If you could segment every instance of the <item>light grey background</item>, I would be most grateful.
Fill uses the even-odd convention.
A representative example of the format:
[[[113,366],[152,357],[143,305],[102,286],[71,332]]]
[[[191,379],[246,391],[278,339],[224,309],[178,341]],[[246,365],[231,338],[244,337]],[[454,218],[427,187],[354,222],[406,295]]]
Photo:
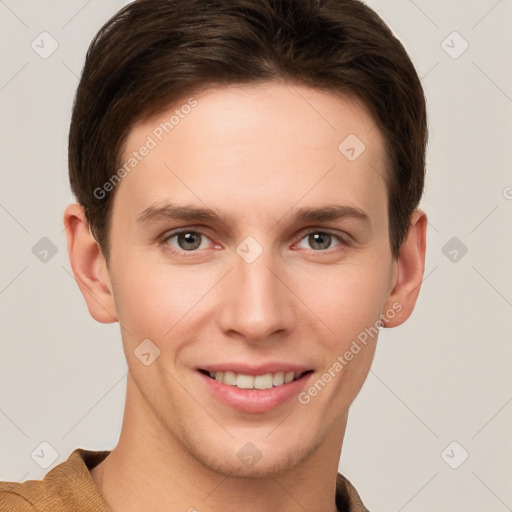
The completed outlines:
[[[431,132],[426,193],[421,205],[429,217],[428,246],[425,279],[415,313],[404,326],[382,331],[372,371],[352,410],[339,469],[352,480],[370,510],[386,512],[512,511],[512,386],[510,377],[512,310],[512,66],[512,0],[435,1],[419,0],[373,0],[368,2],[386,21],[407,48],[421,76],[428,100]],[[72,200],[67,178],[67,136],[72,102],[88,44],[101,25],[127,1],[73,0],[66,1],[0,0],[0,107],[1,111],[0,192],[1,260],[0,273],[1,356],[0,363],[0,480],[40,479],[78,447],[110,450],[117,442],[121,424],[127,371],[118,325],[97,324],[90,316],[70,270],[62,221],[63,208]],[[50,444],[57,452],[55,461],[45,470],[38,463],[42,441]],[[44,31],[57,41],[58,49],[44,60],[30,45],[39,43],[39,51],[49,51],[52,43]],[[58,253],[45,255],[37,244],[43,236],[51,240]],[[43,444],[44,457],[51,457],[51,449]]]

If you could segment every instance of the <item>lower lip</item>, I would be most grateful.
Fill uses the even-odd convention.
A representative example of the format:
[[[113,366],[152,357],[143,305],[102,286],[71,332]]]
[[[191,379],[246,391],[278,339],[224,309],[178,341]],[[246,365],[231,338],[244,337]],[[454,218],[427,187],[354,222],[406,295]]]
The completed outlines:
[[[211,378],[198,370],[198,373],[211,393],[222,402],[239,411],[253,413],[262,413],[270,411],[276,408],[295,397],[300,393],[313,374],[312,372],[304,375],[298,379],[285,384],[264,390],[250,389],[243,389],[223,383]]]

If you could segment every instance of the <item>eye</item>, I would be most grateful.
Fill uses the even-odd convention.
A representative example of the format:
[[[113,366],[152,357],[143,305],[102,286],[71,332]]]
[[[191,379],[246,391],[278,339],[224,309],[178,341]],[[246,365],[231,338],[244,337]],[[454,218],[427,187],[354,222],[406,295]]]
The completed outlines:
[[[163,242],[172,252],[179,254],[197,252],[198,249],[207,249],[209,238],[204,233],[188,229],[168,234],[164,237]]]
[[[162,238],[162,243],[165,247],[165,249],[178,256],[184,257],[196,255],[201,250],[209,249],[212,242],[206,234],[198,230],[186,229],[181,230],[168,233]],[[328,250],[338,247],[342,249],[348,245],[342,236],[328,231],[316,229],[308,232],[299,242],[299,248],[312,250],[314,252],[328,252]],[[307,243],[310,247],[305,247],[303,243]]]
[[[306,234],[306,236],[302,238],[300,243],[305,240],[310,246],[314,251],[319,252],[325,251],[333,247],[333,243],[338,242],[334,247],[346,245],[343,240],[341,236],[336,234],[325,231],[318,230],[314,230]],[[308,247],[300,247],[304,248],[308,249]]]

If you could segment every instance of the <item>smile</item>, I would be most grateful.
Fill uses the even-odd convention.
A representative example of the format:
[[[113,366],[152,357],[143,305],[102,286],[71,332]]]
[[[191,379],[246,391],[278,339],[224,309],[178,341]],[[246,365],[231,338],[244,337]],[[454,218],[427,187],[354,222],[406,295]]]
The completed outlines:
[[[235,387],[242,389],[251,389],[264,390],[284,385],[300,378],[307,373],[311,373],[312,369],[305,372],[299,372],[287,371],[289,372],[280,371],[273,373],[267,373],[260,375],[249,375],[241,373],[236,373],[232,371],[215,371],[199,370],[204,374],[217,381]]]

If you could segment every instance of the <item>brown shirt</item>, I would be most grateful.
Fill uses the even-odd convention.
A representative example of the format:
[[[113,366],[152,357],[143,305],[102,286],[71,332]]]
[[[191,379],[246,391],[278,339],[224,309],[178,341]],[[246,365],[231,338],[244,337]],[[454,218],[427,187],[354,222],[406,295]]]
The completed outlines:
[[[111,452],[107,451],[91,451],[83,449],[76,449],[65,462],[58,465],[46,474],[43,480],[31,480],[20,483],[12,482],[0,482],[0,512],[111,512],[91,477],[90,470],[100,463]],[[355,489],[345,477],[338,473],[336,487],[336,504],[339,511],[346,512],[368,512]]]

